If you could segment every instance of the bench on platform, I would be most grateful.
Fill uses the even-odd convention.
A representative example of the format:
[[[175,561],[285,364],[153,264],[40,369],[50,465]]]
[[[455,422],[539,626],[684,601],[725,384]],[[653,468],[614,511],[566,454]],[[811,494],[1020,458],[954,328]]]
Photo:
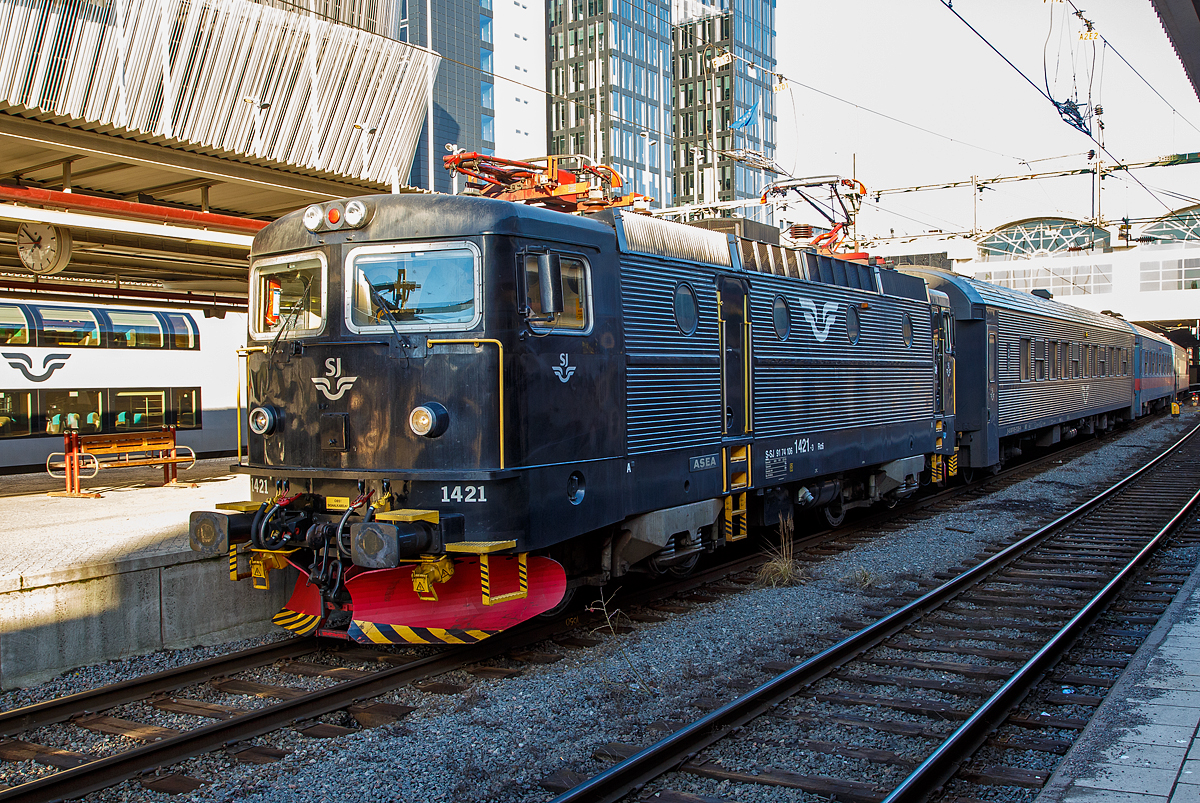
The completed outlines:
[[[81,488],[81,472],[85,466],[93,472],[85,478],[93,478],[103,469],[161,465],[164,473],[164,486],[197,486],[178,482],[179,464],[187,463],[183,470],[191,468],[197,459],[191,447],[177,445],[175,426],[156,431],[90,435],[83,435],[73,430],[64,434],[64,452],[51,454],[47,459],[46,466],[48,475],[66,480],[66,489],[62,492],[50,492],[50,496],[98,498],[101,494],[83,492]]]

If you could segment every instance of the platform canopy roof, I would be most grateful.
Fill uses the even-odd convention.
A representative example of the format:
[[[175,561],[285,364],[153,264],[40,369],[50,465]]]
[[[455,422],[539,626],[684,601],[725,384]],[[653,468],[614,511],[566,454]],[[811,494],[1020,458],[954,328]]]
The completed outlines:
[[[1151,0],[1181,62],[1198,98],[1200,98],[1200,7],[1195,0]]]
[[[58,0],[0,0],[0,15],[12,28],[0,41],[0,295],[52,294],[229,308],[244,307],[248,248],[254,233],[272,219],[316,201],[403,189],[424,118],[424,101],[438,66],[438,54],[389,38],[390,17],[363,21],[331,17],[329,3],[290,4],[249,0],[101,0],[96,4],[63,3]],[[21,264],[16,245],[21,224],[49,224],[69,229],[74,249],[67,267],[54,276],[35,276]],[[161,46],[164,31],[172,36],[170,48]]]

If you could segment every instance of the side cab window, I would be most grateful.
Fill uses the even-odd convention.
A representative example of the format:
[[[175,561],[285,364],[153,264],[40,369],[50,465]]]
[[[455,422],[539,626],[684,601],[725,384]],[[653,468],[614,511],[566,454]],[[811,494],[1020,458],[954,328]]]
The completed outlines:
[[[537,332],[547,333],[551,332],[584,334],[590,331],[592,314],[590,265],[579,255],[527,250],[520,255],[520,282],[522,295],[522,313],[531,329]],[[544,312],[546,300],[552,300],[559,309],[555,311]],[[557,282],[558,287],[543,287],[546,282]]]

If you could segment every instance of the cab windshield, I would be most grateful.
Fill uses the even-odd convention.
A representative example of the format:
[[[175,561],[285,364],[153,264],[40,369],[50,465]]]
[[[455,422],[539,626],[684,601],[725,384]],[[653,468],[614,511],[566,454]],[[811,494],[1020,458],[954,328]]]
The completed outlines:
[[[478,292],[478,257],[475,249],[463,245],[418,249],[393,247],[360,249],[350,256],[351,277],[348,322],[354,331],[385,331],[394,326],[398,330],[420,331],[468,329],[474,327],[479,317]]]
[[[325,313],[325,272],[323,260],[314,255],[302,255],[295,257],[260,261],[253,266],[251,280],[253,313],[251,320],[251,333],[259,338],[315,336],[323,329]]]

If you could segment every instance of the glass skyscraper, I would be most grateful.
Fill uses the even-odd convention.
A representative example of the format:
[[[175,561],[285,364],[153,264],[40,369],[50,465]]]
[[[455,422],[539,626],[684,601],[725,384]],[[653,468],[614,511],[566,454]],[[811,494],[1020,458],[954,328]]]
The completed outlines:
[[[674,200],[676,205],[755,198],[775,175],[730,158],[721,152],[744,150],[757,152],[773,163],[775,156],[775,29],[775,0],[674,0],[672,36],[676,148],[674,155]],[[745,214],[751,218],[761,214],[759,207],[747,207]]]
[[[775,154],[774,72],[776,68],[774,18],[775,0],[548,0],[549,67],[548,75],[550,151],[557,154],[578,153],[613,166],[626,178],[628,188],[656,197],[655,207],[756,197],[769,177],[760,170],[713,153],[738,149],[754,150],[773,161]],[[732,53],[732,60],[722,66],[712,60],[721,53]]]
[[[551,154],[581,154],[613,167],[625,178],[625,192],[637,191],[658,199],[654,206],[669,204],[670,155],[674,146],[671,115],[670,0],[548,0],[549,71],[547,76],[549,145]]]

